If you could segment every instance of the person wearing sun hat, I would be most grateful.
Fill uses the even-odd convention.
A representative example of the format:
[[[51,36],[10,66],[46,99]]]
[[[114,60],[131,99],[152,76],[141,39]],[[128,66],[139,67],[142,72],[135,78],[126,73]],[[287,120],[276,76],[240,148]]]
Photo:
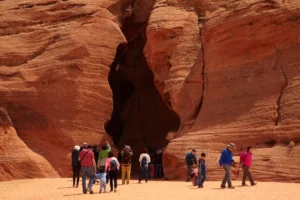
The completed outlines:
[[[233,189],[236,187],[232,186],[231,179],[231,167],[232,163],[236,163],[235,162],[233,159],[232,149],[236,149],[236,145],[233,143],[229,143],[231,144],[228,144],[227,148],[224,149],[221,154],[219,162],[220,167],[223,167],[225,171],[225,173],[221,186],[221,188],[226,188],[226,181],[228,184],[228,188]]]

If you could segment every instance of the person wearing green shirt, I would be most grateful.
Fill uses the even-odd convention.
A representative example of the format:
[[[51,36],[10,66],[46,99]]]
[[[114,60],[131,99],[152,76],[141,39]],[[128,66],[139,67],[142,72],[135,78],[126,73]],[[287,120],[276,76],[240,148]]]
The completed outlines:
[[[108,157],[108,153],[111,152],[111,148],[108,142],[109,141],[105,141],[105,145],[102,146],[102,150],[100,150],[98,158],[98,162],[97,167],[99,170],[99,171],[103,171],[104,170],[105,172],[106,160]],[[107,177],[107,181],[108,183],[108,179]]]

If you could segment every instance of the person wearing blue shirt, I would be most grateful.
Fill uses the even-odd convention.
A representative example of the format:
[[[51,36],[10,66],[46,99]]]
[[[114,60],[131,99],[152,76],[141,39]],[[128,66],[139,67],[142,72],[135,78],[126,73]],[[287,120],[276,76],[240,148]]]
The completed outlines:
[[[226,188],[226,181],[228,184],[228,188],[234,189],[236,187],[232,186],[231,179],[231,164],[234,163],[232,151],[234,149],[236,149],[236,145],[234,143],[230,143],[227,148],[223,150],[219,161],[220,167],[223,167],[225,171],[225,175],[222,182],[221,187],[222,188]]]
[[[206,155],[205,153],[201,153],[201,158],[199,159],[198,166],[198,188],[203,188],[203,184],[206,179],[206,166],[205,161]]]
[[[191,177],[190,178],[192,170],[193,166],[194,163],[196,166],[197,162],[196,155],[196,151],[195,149],[191,149],[193,150],[187,154],[185,160],[186,160],[187,170],[187,182],[189,182]]]

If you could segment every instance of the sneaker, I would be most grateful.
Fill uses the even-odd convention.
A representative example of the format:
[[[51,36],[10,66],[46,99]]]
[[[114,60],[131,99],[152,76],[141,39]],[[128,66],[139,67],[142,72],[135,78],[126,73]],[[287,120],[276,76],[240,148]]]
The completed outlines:
[[[253,183],[253,184],[250,185],[253,186],[257,185],[257,183]]]
[[[235,187],[234,186],[230,186],[227,188],[231,189],[235,189]]]
[[[115,194],[117,191],[117,189],[114,189]]]
[[[139,181],[138,184],[141,184],[141,181]]]
[[[221,186],[222,189],[225,189],[227,187],[225,186]]]
[[[110,190],[110,192],[113,192],[113,190]]]
[[[102,193],[102,189],[100,189],[99,193]]]

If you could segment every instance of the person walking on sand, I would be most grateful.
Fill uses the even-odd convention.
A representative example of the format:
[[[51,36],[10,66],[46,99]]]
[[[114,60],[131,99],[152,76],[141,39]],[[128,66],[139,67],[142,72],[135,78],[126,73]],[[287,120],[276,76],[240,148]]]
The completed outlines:
[[[185,159],[187,168],[187,180],[185,181],[189,182],[191,177],[190,177],[192,172],[193,166],[193,164],[197,165],[196,152],[196,150],[195,149],[191,149],[193,150],[187,154]]]
[[[198,188],[203,188],[203,184],[206,179],[206,165],[205,163],[206,155],[205,153],[201,153],[201,158],[199,159],[198,166]]]
[[[131,168],[131,158],[133,154],[133,152],[130,147],[131,146],[125,145],[124,150],[123,148],[121,152],[122,162],[121,168],[122,176],[122,184],[125,184],[125,175],[127,180],[126,183],[129,184],[130,184]]]
[[[106,161],[106,160],[108,157],[108,153],[111,152],[111,148],[107,140],[105,143],[106,144],[102,146],[102,150],[99,153],[98,161],[97,166],[97,167],[99,171],[105,169]],[[107,178],[107,184],[108,182],[108,176]]]
[[[76,188],[78,188],[80,176],[80,170],[81,168],[79,158],[79,154],[80,146],[75,145],[71,155],[72,162],[73,178],[73,187],[75,187],[75,182],[76,184]]]
[[[112,152],[109,152],[108,154],[108,158],[106,162],[106,164],[108,167],[109,176],[110,180],[110,188],[111,188],[110,192],[115,191],[113,192],[117,192],[117,185],[118,173],[120,166],[120,164],[116,157],[115,158]]]
[[[106,173],[107,169],[101,169],[99,173],[95,174],[96,179],[99,179],[100,181],[100,188],[99,193],[103,193],[102,192],[106,193]]]
[[[225,173],[221,186],[221,188],[226,188],[226,181],[228,184],[228,188],[233,189],[236,187],[232,186],[231,177],[231,167],[232,163],[236,164],[234,160],[233,159],[232,149],[236,149],[236,145],[234,143],[230,143],[227,148],[222,151],[219,162],[220,167],[223,167],[225,171]]]
[[[147,148],[145,148],[142,154],[141,154],[139,158],[140,166],[140,171],[139,182],[137,183],[141,183],[141,181],[144,177],[147,184],[148,180],[148,174],[149,176],[148,169],[149,164],[151,161],[150,156],[149,156]]]
[[[252,175],[250,171],[250,168],[252,164],[252,147],[250,146],[248,146],[246,150],[240,156],[240,164],[242,164],[243,171],[242,186],[247,186],[246,183],[246,178],[248,177],[251,184],[251,186],[257,185],[258,184],[253,181]]]
[[[81,151],[79,155],[79,160],[81,164],[82,178],[82,180],[83,194],[87,194],[87,190],[88,191],[91,193],[89,194],[93,194],[92,185],[93,187],[93,182],[95,178],[96,168],[96,164],[94,154],[92,150],[92,145],[88,145],[88,148]],[[86,180],[88,176],[89,178],[88,188],[86,188]]]

